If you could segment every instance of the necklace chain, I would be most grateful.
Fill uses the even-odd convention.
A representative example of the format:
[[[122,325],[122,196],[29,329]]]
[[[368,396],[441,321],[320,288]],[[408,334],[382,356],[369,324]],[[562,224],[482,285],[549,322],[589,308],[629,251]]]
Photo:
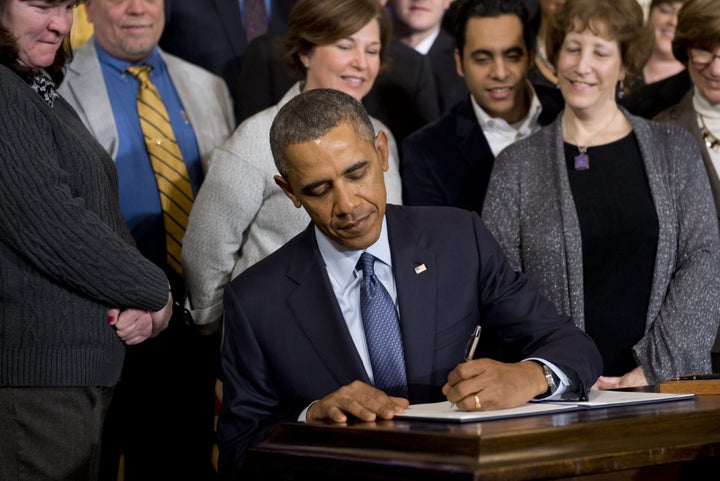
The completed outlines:
[[[719,139],[713,135],[706,125],[702,114],[697,113],[702,125],[702,129],[703,140],[707,148],[717,152],[720,150],[720,139]]]
[[[569,129],[565,128],[565,132],[569,138],[577,147],[580,153],[581,154],[585,154],[594,141],[599,135],[607,130],[614,121],[618,114],[621,109],[617,109],[613,115],[608,123],[604,127],[594,134],[585,146],[581,146],[575,139],[575,138],[569,131]]]

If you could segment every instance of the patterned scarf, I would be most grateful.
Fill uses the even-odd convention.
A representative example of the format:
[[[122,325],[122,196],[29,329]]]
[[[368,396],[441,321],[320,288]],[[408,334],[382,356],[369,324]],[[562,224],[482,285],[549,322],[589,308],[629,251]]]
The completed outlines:
[[[46,73],[42,72],[36,75],[33,79],[33,82],[31,86],[43,99],[52,109],[55,100],[60,97],[59,96],[55,89],[55,85],[51,78]]]

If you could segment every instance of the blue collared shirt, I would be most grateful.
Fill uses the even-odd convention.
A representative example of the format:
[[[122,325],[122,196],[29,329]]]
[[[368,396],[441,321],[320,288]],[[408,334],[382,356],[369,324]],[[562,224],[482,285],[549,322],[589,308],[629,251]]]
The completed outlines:
[[[319,250],[323,259],[334,292],[351,336],[370,379],[374,384],[374,378],[361,315],[360,304],[360,284],[362,277],[362,271],[356,267],[362,253],[366,251],[376,257],[374,268],[377,278],[383,285],[390,295],[397,310],[397,293],[392,268],[392,261],[387,233],[386,221],[384,217],[380,236],[376,242],[363,251],[348,250],[330,240],[315,227],[315,232]]]
[[[350,334],[370,379],[374,384],[374,379],[360,309],[360,290],[359,285],[362,278],[362,271],[357,268],[358,260],[364,251],[349,250],[328,239],[316,226],[315,233],[319,250],[323,260],[333,289]],[[392,269],[392,259],[388,239],[386,218],[383,218],[381,234],[377,241],[365,250],[376,257],[375,268],[375,274],[391,296],[397,310],[397,291]],[[569,380],[565,373],[552,363],[544,359],[538,358],[527,358],[546,364],[560,379],[557,390],[550,396],[543,399],[560,399],[569,385]],[[300,420],[304,420],[305,410]]]
[[[118,149],[115,161],[119,179],[120,204],[127,223],[140,251],[149,259],[160,266],[166,266],[165,231],[157,185],[145,144],[139,120],[136,102],[139,83],[133,76],[125,72],[128,66],[138,64],[118,59],[109,54],[95,41],[95,45],[110,101],[118,134]],[[174,133],[189,173],[194,192],[196,193],[203,179],[203,174],[199,151],[194,131],[185,112],[181,101],[157,48],[142,64],[151,65],[150,79],[157,88],[166,106]]]

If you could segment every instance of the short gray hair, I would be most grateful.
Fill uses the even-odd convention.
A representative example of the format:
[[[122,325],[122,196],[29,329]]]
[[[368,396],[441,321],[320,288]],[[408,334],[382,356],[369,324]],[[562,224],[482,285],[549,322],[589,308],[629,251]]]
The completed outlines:
[[[354,129],[356,134],[363,140],[373,144],[375,136],[373,125],[363,105],[353,97],[340,91],[332,89],[314,89],[303,93],[292,99],[280,109],[273,122],[270,132],[270,144],[276,167],[282,176],[286,177],[288,166],[286,150],[289,145],[302,143],[321,138],[334,128],[344,122],[348,122]]]

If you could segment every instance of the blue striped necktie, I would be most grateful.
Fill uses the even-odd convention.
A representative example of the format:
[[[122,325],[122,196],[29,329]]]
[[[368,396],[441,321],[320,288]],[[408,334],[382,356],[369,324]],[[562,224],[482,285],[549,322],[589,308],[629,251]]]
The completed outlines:
[[[360,303],[362,319],[372,367],[375,386],[389,395],[407,398],[408,394],[404,352],[397,313],[395,306],[390,295],[376,276],[374,270],[375,257],[364,251],[357,265],[363,272],[360,288]]]

